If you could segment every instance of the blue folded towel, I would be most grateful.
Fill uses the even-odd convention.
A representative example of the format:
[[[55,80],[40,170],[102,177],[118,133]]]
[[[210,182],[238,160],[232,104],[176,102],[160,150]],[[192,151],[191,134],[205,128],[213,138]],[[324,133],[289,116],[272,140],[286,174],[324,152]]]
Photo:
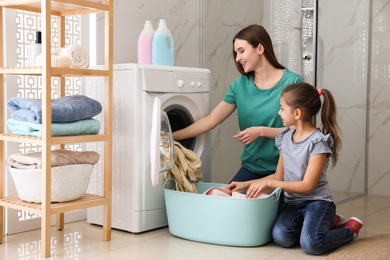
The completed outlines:
[[[86,119],[68,123],[52,123],[52,136],[59,136],[80,135],[97,134],[100,129],[100,121],[93,119]],[[12,132],[12,134],[16,135],[33,136],[38,137],[42,137],[42,124],[37,124],[29,122],[24,121],[20,121],[13,119],[8,119],[7,122],[9,128]]]
[[[99,102],[84,95],[73,95],[56,99],[52,99],[52,123],[58,123],[71,122],[79,120],[91,118],[99,114],[102,110],[102,106]],[[20,121],[25,121],[37,124],[42,124],[42,99],[33,99],[14,97],[7,102],[8,109],[12,112],[11,117]]]

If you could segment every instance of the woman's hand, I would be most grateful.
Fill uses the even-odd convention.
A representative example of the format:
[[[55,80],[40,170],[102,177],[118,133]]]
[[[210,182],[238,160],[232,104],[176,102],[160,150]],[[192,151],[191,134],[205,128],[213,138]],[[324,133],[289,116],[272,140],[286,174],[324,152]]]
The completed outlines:
[[[242,131],[239,131],[237,135],[233,136],[233,138],[241,142],[246,145],[249,144],[261,136],[260,133],[260,128],[262,127],[250,127]]]
[[[231,183],[227,186],[227,190],[228,189],[232,191],[238,191],[246,189],[251,185],[247,182],[233,182]]]

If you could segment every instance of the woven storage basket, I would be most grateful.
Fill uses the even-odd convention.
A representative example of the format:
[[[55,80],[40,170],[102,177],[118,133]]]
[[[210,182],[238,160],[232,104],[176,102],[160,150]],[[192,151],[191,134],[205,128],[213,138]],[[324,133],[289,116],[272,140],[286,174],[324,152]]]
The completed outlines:
[[[74,200],[80,198],[86,191],[88,187],[91,174],[94,166],[90,164],[78,164],[74,165],[70,165],[55,167],[51,168],[51,202],[62,202]],[[20,199],[29,202],[41,203],[42,200],[41,195],[41,175],[42,169],[33,169],[29,170],[23,169],[18,169],[9,167],[18,195]]]

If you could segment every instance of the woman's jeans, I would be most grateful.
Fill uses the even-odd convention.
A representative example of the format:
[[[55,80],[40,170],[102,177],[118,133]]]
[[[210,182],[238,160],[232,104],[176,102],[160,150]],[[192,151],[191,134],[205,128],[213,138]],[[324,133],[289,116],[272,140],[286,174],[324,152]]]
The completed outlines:
[[[306,201],[295,205],[285,205],[281,213],[277,218],[273,228],[273,237],[275,242],[282,247],[292,247],[300,244],[306,253],[315,255],[319,255],[335,249],[353,240],[354,238],[354,234],[350,229],[346,228],[337,229],[333,230],[329,230],[332,224],[335,215],[336,207],[333,202],[323,201]]]
[[[244,167],[241,167],[239,170],[230,182],[230,183],[235,181],[239,182],[248,181],[265,177],[274,173],[276,172],[270,172],[266,174],[262,174],[262,175],[255,173],[249,170]]]

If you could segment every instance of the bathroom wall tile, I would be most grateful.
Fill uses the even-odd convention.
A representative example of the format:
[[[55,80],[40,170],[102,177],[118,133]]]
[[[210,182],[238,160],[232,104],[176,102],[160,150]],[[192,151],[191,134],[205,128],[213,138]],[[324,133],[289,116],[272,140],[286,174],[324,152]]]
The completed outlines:
[[[309,51],[313,55],[312,46],[312,37],[308,39],[305,36],[305,40],[301,40],[301,32],[303,33],[309,31],[303,28],[307,25],[306,18],[313,16],[313,12],[301,12],[302,2],[306,3],[313,7],[313,4],[308,3],[310,1],[282,0],[276,0],[267,3],[270,11],[268,21],[265,20],[265,23],[269,23],[268,26],[269,33],[273,41],[273,45],[277,59],[282,64],[290,70],[301,75],[306,82],[311,82],[312,80],[305,76],[302,69],[304,65],[301,57],[303,52]],[[303,23],[303,18],[305,19],[305,23]]]
[[[369,29],[368,25],[369,17],[368,1],[319,1],[318,44],[318,78],[317,87],[329,89],[332,93],[335,99],[338,111],[337,118],[341,130],[342,146],[341,154],[337,166],[332,170],[328,171],[329,182],[333,190],[352,192],[364,192],[365,179],[366,121],[366,114],[368,66],[368,43]]]
[[[173,37],[175,49],[175,66],[197,67],[198,58],[200,54],[199,49],[199,38],[198,34],[199,18],[198,1],[186,0],[172,0],[168,1],[152,0],[139,0],[135,1],[121,0],[116,0],[114,4],[114,63],[137,63],[137,47],[138,37],[143,28],[145,20],[151,20],[153,25],[154,30],[157,30],[160,19],[165,19]]]
[[[262,24],[262,17],[263,1],[255,0],[245,0],[241,1],[231,0],[214,0],[212,1],[207,1],[207,46],[206,48],[207,66],[211,71],[211,81],[212,79],[210,99],[211,108],[214,108],[224,97],[230,85],[239,74],[234,64],[232,52],[232,40],[236,33],[247,25],[254,24]],[[212,182],[218,182],[227,183],[239,169],[241,164],[240,157],[243,150],[243,145],[232,138],[239,130],[236,112],[212,131]]]
[[[368,1],[357,2],[352,0],[319,0],[318,5],[318,19],[317,82],[316,87],[330,89],[336,100],[338,112],[337,118],[340,125],[343,143],[341,154],[337,166],[333,169],[328,171],[328,177],[332,191],[343,192],[354,194],[364,192],[365,178],[366,115],[368,55],[369,16]],[[313,12],[307,8],[314,6],[314,1],[282,1],[274,0],[270,6],[270,32],[274,42],[275,52],[279,60],[289,69],[302,75],[304,81],[314,84],[314,78],[309,66],[313,66],[313,61],[303,60],[303,55],[309,53],[313,54],[313,35],[308,34],[306,27],[312,27],[310,20],[314,17]],[[317,125],[321,126],[320,118]]]
[[[390,191],[388,187],[390,182],[390,162],[389,158],[390,150],[390,140],[389,136],[390,128],[390,39],[390,0],[374,0],[372,3],[372,31],[371,54],[371,80],[370,84],[369,143],[368,191],[368,193],[385,196],[390,196]]]
[[[114,4],[114,63],[137,62],[137,40],[146,19],[151,20],[156,31],[160,19],[166,19],[169,28],[173,36],[175,47],[175,66],[199,67],[199,56],[203,54],[200,48],[198,31],[200,24],[199,1],[187,0],[171,0],[167,1],[151,0],[138,0],[134,1],[116,0]],[[263,1],[255,0],[245,0],[241,1],[229,0],[215,0],[211,1],[205,1],[207,13],[207,33],[206,60],[207,66],[211,71],[210,107],[214,108],[223,98],[231,82],[239,75],[235,67],[232,57],[232,38],[242,28],[250,24],[262,22],[262,15]],[[244,146],[231,138],[238,130],[236,113],[212,131],[212,169],[213,181],[228,182],[240,166],[240,156]]]
[[[323,16],[329,29],[320,26],[320,33],[326,33],[319,40],[319,54],[323,59],[319,68],[319,87],[330,88],[336,97],[336,101],[339,105],[338,118],[342,130],[343,144],[342,156],[336,169],[328,174],[333,189],[353,192],[363,189],[365,180],[364,173],[365,165],[364,161],[365,129],[366,89],[362,86],[367,79],[366,70],[368,66],[365,59],[367,53],[353,54],[362,49],[367,50],[365,44],[368,36],[367,25],[360,17],[365,16],[368,1],[346,1],[319,1],[326,9],[320,8],[320,20],[325,11],[332,15]],[[145,20],[150,18],[156,30],[160,19],[166,19],[175,41],[175,65],[180,66],[197,67],[200,54],[198,29],[200,25],[198,1],[186,0],[161,1],[157,0],[138,0],[134,1],[116,0],[114,4],[115,15],[114,20],[114,63],[137,62],[137,41]],[[386,184],[390,182],[390,162],[388,158],[390,143],[388,136],[390,126],[389,120],[390,59],[389,12],[390,14],[389,0],[372,0],[371,80],[370,84],[369,145],[368,185],[370,193],[388,196],[390,194]],[[210,99],[212,109],[222,100],[231,82],[239,75],[232,60],[232,38],[242,27],[254,23],[266,25],[270,21],[264,21],[263,6],[267,4],[262,1],[252,0],[237,1],[233,0],[206,1],[207,29],[206,63],[211,72],[212,81]],[[212,131],[212,169],[214,182],[228,182],[240,165],[240,155],[244,147],[231,137],[238,131],[237,117],[235,113]],[[276,51],[280,55],[287,48],[274,39]],[[340,31],[339,23],[346,24],[350,28],[346,34]],[[291,63],[290,59],[282,55],[279,60]],[[343,8],[349,9],[348,13],[342,12]],[[325,39],[331,41],[324,44]]]

